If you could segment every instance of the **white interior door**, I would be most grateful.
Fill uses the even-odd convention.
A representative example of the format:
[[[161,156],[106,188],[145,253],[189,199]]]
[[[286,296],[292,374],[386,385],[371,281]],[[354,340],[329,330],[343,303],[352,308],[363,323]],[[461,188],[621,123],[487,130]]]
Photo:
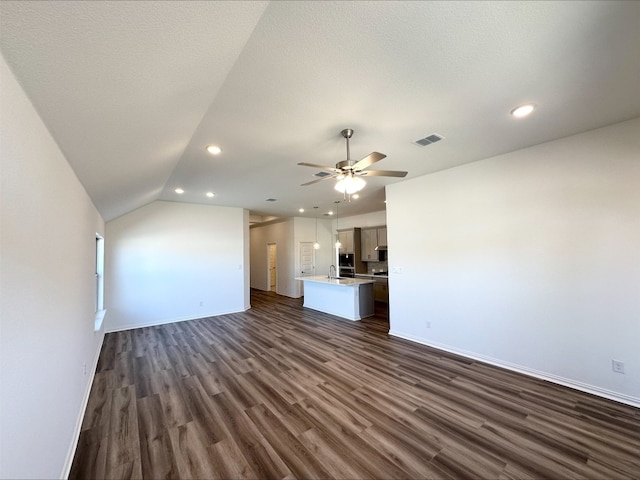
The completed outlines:
[[[301,276],[307,276],[315,274],[314,259],[314,251],[312,242],[300,242],[300,260]]]
[[[300,242],[300,263],[301,276],[309,276],[315,274],[315,267],[314,256],[315,252],[312,242]],[[301,284],[300,289],[300,294],[304,296],[304,282],[300,282]]]

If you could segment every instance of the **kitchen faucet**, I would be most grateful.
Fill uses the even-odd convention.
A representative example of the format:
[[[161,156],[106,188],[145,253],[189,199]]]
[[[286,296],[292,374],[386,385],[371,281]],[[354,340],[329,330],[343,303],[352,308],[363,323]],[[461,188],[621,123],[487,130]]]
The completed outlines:
[[[336,269],[335,265],[330,265],[329,269],[329,273],[328,278],[337,278]],[[332,276],[331,274],[333,270],[334,275]]]

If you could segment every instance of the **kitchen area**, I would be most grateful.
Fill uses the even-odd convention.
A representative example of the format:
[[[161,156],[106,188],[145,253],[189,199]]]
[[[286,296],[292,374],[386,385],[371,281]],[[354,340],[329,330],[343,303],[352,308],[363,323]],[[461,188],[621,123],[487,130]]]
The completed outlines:
[[[328,275],[301,276],[295,279],[304,282],[304,307],[335,315],[351,321],[366,320],[367,327],[378,328],[382,331],[388,331],[388,308],[389,296],[388,289],[387,230],[385,225],[337,229],[335,236],[335,260],[336,270],[332,264]]]
[[[337,240],[340,246],[337,250],[338,277],[368,279],[373,280],[373,293],[375,302],[388,303],[389,296],[388,291],[387,237],[387,229],[385,225],[381,226],[341,229],[337,233]]]

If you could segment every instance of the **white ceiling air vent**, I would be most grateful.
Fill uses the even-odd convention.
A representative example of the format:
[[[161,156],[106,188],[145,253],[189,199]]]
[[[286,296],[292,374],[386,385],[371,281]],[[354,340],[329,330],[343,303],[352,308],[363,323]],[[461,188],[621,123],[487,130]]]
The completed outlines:
[[[416,144],[423,147],[437,142],[443,139],[444,137],[436,133],[434,133],[424,138],[415,141]]]
[[[331,173],[325,171],[321,171],[319,172],[314,174],[314,176],[321,178],[331,175]]]

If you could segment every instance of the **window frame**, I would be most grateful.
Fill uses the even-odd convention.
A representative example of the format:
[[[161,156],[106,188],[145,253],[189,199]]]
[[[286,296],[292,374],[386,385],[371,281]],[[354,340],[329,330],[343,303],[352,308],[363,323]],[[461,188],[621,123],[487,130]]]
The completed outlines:
[[[106,311],[104,308],[104,237],[96,232],[95,239],[94,284],[94,308],[95,312],[94,327],[94,331],[100,331]]]

